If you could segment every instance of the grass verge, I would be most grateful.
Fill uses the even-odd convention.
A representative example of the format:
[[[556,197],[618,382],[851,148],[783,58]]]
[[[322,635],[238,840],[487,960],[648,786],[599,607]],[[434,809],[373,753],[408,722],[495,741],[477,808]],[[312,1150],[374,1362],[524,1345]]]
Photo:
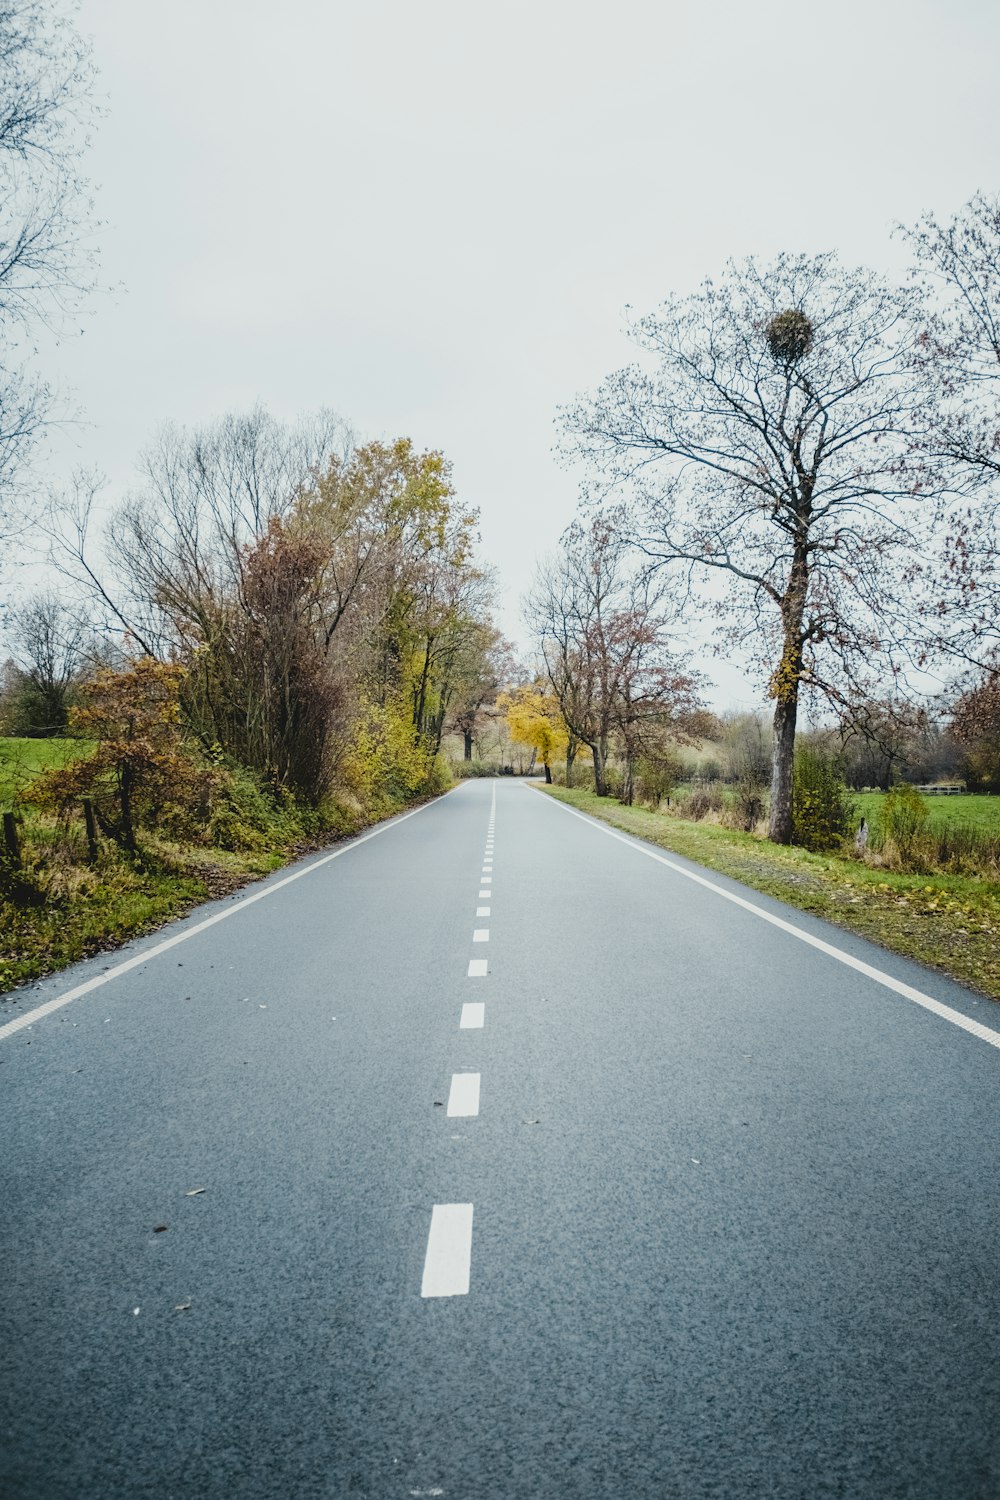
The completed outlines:
[[[74,859],[58,857],[45,866],[46,896],[35,904],[5,898],[0,889],[0,992],[6,991],[154,930],[201,903],[224,896],[310,852],[333,845],[388,817],[416,806],[421,799],[364,816],[359,810],[309,837],[298,827],[295,836],[272,827],[267,847],[259,850],[230,850],[171,842],[147,833],[142,840],[142,857],[133,863],[104,842],[98,865],[92,869]],[[52,831],[39,820],[32,830],[35,837]]]
[[[678,854],[866,938],[891,951],[919,961],[996,1000],[1000,1000],[1000,884],[972,876],[898,874],[832,855],[812,854],[797,848],[772,845],[752,835],[734,832],[715,825],[686,821],[596,796],[593,792],[546,786],[549,795],[641,839]]]

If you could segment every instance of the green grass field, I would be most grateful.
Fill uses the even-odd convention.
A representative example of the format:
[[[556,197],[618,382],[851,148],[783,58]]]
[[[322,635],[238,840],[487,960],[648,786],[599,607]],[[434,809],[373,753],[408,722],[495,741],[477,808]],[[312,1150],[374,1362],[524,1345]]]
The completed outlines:
[[[10,811],[42,772],[52,767],[61,767],[80,756],[88,753],[93,748],[91,742],[83,740],[0,737],[0,811]]]
[[[1000,834],[1000,796],[963,794],[952,796],[925,796],[924,801],[927,808],[931,825],[958,824],[977,827],[984,832]],[[879,791],[852,795],[861,815],[870,823],[878,821],[885,795]]]

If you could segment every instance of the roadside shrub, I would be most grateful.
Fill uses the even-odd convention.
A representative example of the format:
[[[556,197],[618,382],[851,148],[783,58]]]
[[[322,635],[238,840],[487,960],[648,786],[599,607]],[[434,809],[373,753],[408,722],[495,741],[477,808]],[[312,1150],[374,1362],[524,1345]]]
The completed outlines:
[[[724,817],[725,825],[737,831],[752,832],[767,810],[766,791],[771,772],[771,731],[763,716],[758,714],[743,714],[735,716],[726,723],[723,740],[724,769],[733,789]]]
[[[657,754],[652,753],[640,758],[636,764],[635,787],[637,800],[656,810],[663,798],[670,795],[683,773],[684,767],[679,757],[673,752],[665,751]]]
[[[431,771],[433,757],[422,739],[415,740],[411,712],[398,693],[383,703],[372,700],[362,703],[341,768],[343,787],[357,796],[375,816],[390,813],[424,789]]]
[[[899,783],[890,789],[883,801],[874,839],[869,842],[903,869],[924,869],[931,855],[923,838],[929,818],[927,803],[915,787],[907,783]]]
[[[606,795],[621,800],[624,792],[624,778],[619,768],[606,767],[604,776]]]
[[[436,795],[449,789],[453,784],[454,779],[448,761],[442,754],[438,753],[434,757],[429,767],[423,789],[427,795]]]
[[[693,821],[700,821],[712,813],[721,813],[725,806],[725,798],[720,786],[713,783],[708,785],[695,787],[676,802],[677,816]]]
[[[211,794],[212,772],[188,747],[180,723],[179,699],[186,674],[182,667],[142,657],[120,670],[101,669],[85,688],[82,704],[70,710],[70,727],[74,734],[97,741],[94,753],[67,766],[47,771],[35,784],[34,795],[39,804],[67,812],[82,796],[90,797],[100,830],[130,854],[137,854],[136,835],[139,826],[154,826],[167,808],[174,822],[188,809],[192,817],[206,816]]]
[[[487,763],[480,761],[470,761],[461,760],[449,762],[451,775],[454,780],[496,777],[501,773],[498,764]]]
[[[926,874],[941,872],[996,878],[1000,873],[1000,835],[990,829],[964,823],[931,822],[928,803],[911,784],[898,784],[886,795],[878,817],[871,826],[868,848],[873,861],[905,872]]]
[[[804,744],[796,748],[793,770],[792,802],[793,842],[806,850],[820,852],[836,848],[850,831],[854,813],[854,808],[834,758],[813,746]]]
[[[225,776],[216,798],[208,825],[207,837],[214,846],[236,852],[258,852],[268,847],[269,835],[279,831],[286,834],[287,817],[282,817],[272,798],[267,795],[251,772],[242,767],[233,767]]]
[[[755,781],[747,779],[737,783],[725,808],[723,820],[725,826],[739,832],[753,832],[759,822],[764,818],[767,808],[767,802],[764,786]]]

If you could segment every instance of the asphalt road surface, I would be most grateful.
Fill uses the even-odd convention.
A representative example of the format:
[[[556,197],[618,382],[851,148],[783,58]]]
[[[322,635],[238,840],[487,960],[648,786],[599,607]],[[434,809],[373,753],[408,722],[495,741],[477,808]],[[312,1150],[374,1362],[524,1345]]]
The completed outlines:
[[[727,881],[607,831],[521,783],[481,781],[130,946],[9,997],[0,1007],[0,1494],[7,1500],[154,1497],[586,1499],[1000,1497],[1000,1299],[998,1210],[1000,1011],[929,972]]]

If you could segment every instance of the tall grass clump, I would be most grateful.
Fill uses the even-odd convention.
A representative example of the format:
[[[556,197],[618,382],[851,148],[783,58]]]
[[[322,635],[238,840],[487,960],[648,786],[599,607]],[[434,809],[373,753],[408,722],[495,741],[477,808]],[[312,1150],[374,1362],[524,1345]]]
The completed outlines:
[[[885,795],[878,820],[873,823],[868,847],[880,862],[901,871],[927,874],[939,872],[1000,877],[1000,832],[966,823],[932,822],[925,798],[910,784],[898,784]]]

